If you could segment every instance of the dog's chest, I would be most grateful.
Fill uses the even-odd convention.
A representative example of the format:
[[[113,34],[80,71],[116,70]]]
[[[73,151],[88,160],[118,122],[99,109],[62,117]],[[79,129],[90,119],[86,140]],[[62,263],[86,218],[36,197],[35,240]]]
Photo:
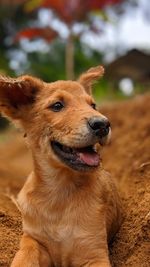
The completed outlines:
[[[38,210],[37,218],[38,219],[34,218],[34,225],[32,225],[32,234],[44,237],[45,240],[50,241],[58,242],[63,244],[65,242],[71,242],[79,238],[85,238],[89,235],[95,235],[95,231],[98,232],[100,224],[101,216],[101,210],[102,206],[97,204],[95,199],[91,199],[89,203],[85,201],[77,203],[72,204],[72,203],[67,204],[65,208],[59,209],[43,208],[42,210]],[[24,227],[28,227],[28,223],[26,223]],[[29,227],[30,229],[30,224]]]
[[[48,250],[53,260],[56,264],[63,261],[61,259],[69,260],[76,255],[80,254],[80,250],[82,250],[85,246],[85,250],[90,249],[91,243],[93,247],[97,247],[101,239],[101,231],[104,225],[102,227],[102,221],[104,220],[103,209],[103,205],[94,194],[91,194],[86,197],[78,198],[79,199],[74,198],[73,201],[67,201],[64,207],[58,205],[55,208],[43,203],[42,208],[41,208],[36,205],[31,210],[30,216],[26,217],[24,221],[24,231],[27,232],[34,238],[44,245]],[[36,209],[35,217],[33,213]],[[78,246],[78,251],[73,248],[77,248]]]
[[[43,218],[41,217],[41,222],[42,227],[37,226],[37,229],[34,228],[34,237],[47,248],[52,258],[52,260],[56,266],[69,266],[69,262],[72,261],[72,256],[73,258],[75,254],[78,258],[78,254],[80,254],[79,246],[83,251],[83,247],[89,249],[91,242],[97,246],[98,242],[98,239],[101,240],[100,235],[100,217],[99,220],[99,224],[94,214],[91,214],[91,218],[88,210],[83,213],[80,213],[80,209],[72,210],[68,209],[59,214],[57,212],[56,214],[52,212],[48,217],[46,225],[43,223],[42,225]],[[78,252],[73,248],[78,247]],[[95,221],[93,224],[92,215],[94,215],[93,218]]]
[[[63,210],[58,212],[59,211],[52,211],[48,214],[46,214],[47,224],[43,225],[43,229],[47,236],[54,240],[54,241],[63,243],[69,240],[69,241],[86,236],[88,232],[91,232],[91,224],[93,227],[94,223],[96,228],[97,223],[97,219],[95,215],[96,210],[95,211],[90,207],[83,207],[81,204],[77,206],[72,206],[70,205]]]
[[[62,243],[63,244],[64,242],[73,240],[81,236],[81,232],[83,234],[82,228],[77,224],[71,220],[69,221],[68,221],[64,219],[59,222],[59,223],[55,225],[50,221],[49,225],[46,227],[47,237],[48,237],[53,240],[53,241]]]

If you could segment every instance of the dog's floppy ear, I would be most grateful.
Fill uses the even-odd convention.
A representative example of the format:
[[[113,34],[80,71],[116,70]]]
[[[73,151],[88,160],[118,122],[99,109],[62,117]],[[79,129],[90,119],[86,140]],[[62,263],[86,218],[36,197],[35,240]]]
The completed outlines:
[[[1,111],[6,115],[12,118],[13,119],[18,119],[22,116],[21,115],[20,109],[23,107],[28,105],[28,106],[34,102],[36,93],[39,91],[42,85],[42,81],[38,79],[31,76],[26,75],[18,78],[9,78],[11,77],[0,76],[0,111]]]
[[[78,80],[79,83],[82,84],[88,94],[91,94],[92,86],[93,83],[101,77],[103,76],[104,72],[104,68],[101,66],[96,66],[98,67],[93,67],[91,68],[86,72],[81,75]]]

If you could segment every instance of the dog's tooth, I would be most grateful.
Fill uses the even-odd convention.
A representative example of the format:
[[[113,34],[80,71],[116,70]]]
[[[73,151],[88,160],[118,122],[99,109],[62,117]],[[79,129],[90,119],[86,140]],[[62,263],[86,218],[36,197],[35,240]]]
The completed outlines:
[[[92,148],[94,152],[97,152],[97,147],[95,146],[97,145],[93,146],[93,148]]]
[[[22,85],[19,83],[18,82],[18,86],[22,89]]]

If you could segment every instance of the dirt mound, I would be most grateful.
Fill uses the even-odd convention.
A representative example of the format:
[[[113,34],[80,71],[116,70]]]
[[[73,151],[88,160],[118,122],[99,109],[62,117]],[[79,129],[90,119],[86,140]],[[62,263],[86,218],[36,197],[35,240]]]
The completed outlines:
[[[15,253],[18,249],[22,226],[21,225],[21,217],[19,212],[13,202],[10,198],[12,194],[15,195],[18,193],[31,169],[32,163],[31,157],[29,152],[26,147],[23,139],[20,134],[16,133],[17,132],[13,130],[8,133],[1,134],[0,139],[3,141],[0,145],[0,267],[6,267],[10,266],[10,264]]]
[[[102,106],[100,110],[109,117],[112,124],[113,132],[112,142],[107,149],[103,150],[103,160],[105,169],[109,170],[116,180],[121,194],[124,210],[124,221],[118,233],[110,247],[110,255],[112,263],[114,267],[149,267],[150,265],[150,186],[150,99],[150,95],[136,97],[132,100],[120,103]],[[19,240],[21,232],[21,220],[19,212],[7,195],[13,193],[17,193],[23,184],[26,176],[29,172],[31,168],[31,159],[29,153],[25,147],[23,138],[13,131],[10,135],[7,135],[7,139],[3,145],[0,144],[0,195],[0,266],[6,267],[10,264],[15,252],[18,248]]]
[[[111,172],[117,181],[120,189],[123,200],[125,218],[120,230],[115,239],[111,247],[111,257],[113,264],[113,266],[118,267],[132,266],[137,267],[146,267],[150,266],[150,95],[138,96],[134,100],[122,103],[106,106],[101,109],[109,118],[112,124],[113,134],[112,142],[108,148],[104,150],[103,157],[104,167]]]

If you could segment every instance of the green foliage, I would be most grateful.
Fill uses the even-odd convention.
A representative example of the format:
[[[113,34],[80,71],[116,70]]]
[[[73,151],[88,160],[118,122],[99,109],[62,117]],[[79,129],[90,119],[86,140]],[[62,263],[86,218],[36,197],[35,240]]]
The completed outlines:
[[[0,130],[3,130],[7,128],[9,124],[8,120],[7,119],[0,116]]]
[[[87,70],[88,68],[102,64],[103,60],[102,59],[102,55],[101,53],[94,50],[92,50],[86,45],[82,43],[77,40],[75,42],[75,72],[76,76],[80,75],[82,72]]]
[[[54,81],[60,79],[66,79],[65,68],[65,41],[63,41],[59,39],[56,39],[50,46],[50,51],[46,53],[40,53],[36,52],[32,53],[28,53],[28,60],[30,64],[27,72],[34,75],[39,77],[48,82]],[[102,55],[99,53],[93,50],[91,50],[83,44],[77,40],[75,42],[75,73],[77,78],[84,70],[86,70],[91,67],[94,66],[98,65],[102,63]]]
[[[4,75],[2,74],[10,75],[14,75],[14,72],[10,69],[9,64],[9,62],[6,55],[4,50],[1,49],[0,52],[0,74]]]
[[[65,63],[64,53],[65,45],[64,43],[57,40],[53,42],[50,47],[50,51],[47,53],[37,53],[39,52],[29,53],[28,56],[28,60],[30,63],[29,70],[28,68],[28,73],[32,74],[39,77],[48,82],[51,82],[60,79],[65,79],[65,66],[64,61]]]

